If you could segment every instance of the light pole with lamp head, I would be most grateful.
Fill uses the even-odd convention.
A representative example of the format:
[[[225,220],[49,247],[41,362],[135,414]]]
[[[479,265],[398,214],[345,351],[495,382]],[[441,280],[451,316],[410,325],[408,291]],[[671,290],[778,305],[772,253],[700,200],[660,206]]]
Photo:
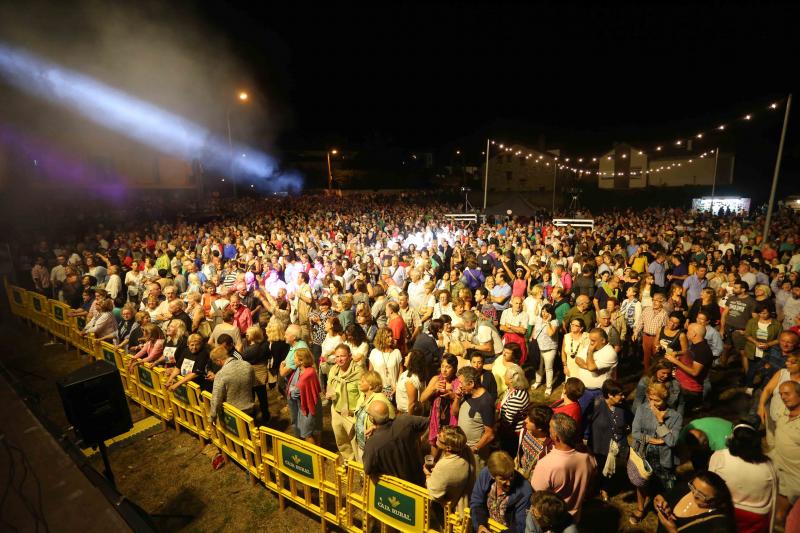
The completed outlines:
[[[339,151],[335,149],[326,151],[328,171],[329,176],[328,183],[328,187],[329,191],[332,191],[333,185],[332,167],[331,162],[331,155],[336,155]]]
[[[233,175],[233,156],[232,137],[230,116],[231,106],[229,102],[226,108],[226,116],[228,139],[231,159],[230,168],[231,179],[233,186],[233,192],[234,198],[237,198],[237,183],[235,178]],[[237,96],[239,102],[244,103],[248,101],[249,97],[248,93],[244,91],[240,91]]]

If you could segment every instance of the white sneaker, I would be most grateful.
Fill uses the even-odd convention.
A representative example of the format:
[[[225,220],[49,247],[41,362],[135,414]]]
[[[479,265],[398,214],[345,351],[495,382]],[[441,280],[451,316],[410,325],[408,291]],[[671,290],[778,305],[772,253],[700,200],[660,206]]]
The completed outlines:
[[[329,405],[330,401],[326,398],[325,397],[322,401],[322,405],[323,407],[327,407]]]
[[[749,387],[745,389],[745,393],[749,396],[752,396],[753,394],[753,388],[751,387]]]
[[[549,397],[552,393],[552,389],[550,388],[546,388],[544,393],[546,397],[550,398]]]
[[[541,387],[542,386],[542,382],[535,382],[533,385],[533,389],[537,389]]]

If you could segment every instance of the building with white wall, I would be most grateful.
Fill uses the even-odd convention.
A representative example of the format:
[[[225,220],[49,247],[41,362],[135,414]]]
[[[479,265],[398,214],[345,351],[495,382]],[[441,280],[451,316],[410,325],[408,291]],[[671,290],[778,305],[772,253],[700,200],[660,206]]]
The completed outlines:
[[[599,162],[598,187],[604,189],[620,189],[643,188],[647,186],[670,187],[722,184],[731,184],[733,179],[734,155],[722,152],[717,155],[713,150],[708,150],[704,155],[696,150],[692,151],[690,145],[686,151],[649,157],[645,151],[625,143],[618,143],[612,150],[604,154]]]

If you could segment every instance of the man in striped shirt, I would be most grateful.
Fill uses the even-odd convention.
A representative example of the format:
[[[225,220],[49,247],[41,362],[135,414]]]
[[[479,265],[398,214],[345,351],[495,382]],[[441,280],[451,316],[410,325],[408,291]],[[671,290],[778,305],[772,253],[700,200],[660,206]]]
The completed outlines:
[[[632,338],[634,342],[642,337],[643,359],[643,363],[646,371],[649,367],[649,363],[657,347],[655,341],[658,334],[662,328],[667,324],[668,314],[663,306],[664,302],[664,295],[658,293],[652,297],[653,305],[650,307],[645,307],[642,311],[634,326],[634,330]]]

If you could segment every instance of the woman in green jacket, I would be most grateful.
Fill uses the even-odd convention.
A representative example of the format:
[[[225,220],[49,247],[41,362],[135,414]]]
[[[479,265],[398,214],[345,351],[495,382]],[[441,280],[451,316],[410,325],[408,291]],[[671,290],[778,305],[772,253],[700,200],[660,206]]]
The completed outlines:
[[[744,335],[746,340],[744,349],[745,355],[751,362],[754,358],[761,358],[768,349],[778,343],[778,338],[782,330],[782,326],[771,314],[769,307],[765,305],[757,305],[755,311],[756,316],[750,319],[746,326]]]

